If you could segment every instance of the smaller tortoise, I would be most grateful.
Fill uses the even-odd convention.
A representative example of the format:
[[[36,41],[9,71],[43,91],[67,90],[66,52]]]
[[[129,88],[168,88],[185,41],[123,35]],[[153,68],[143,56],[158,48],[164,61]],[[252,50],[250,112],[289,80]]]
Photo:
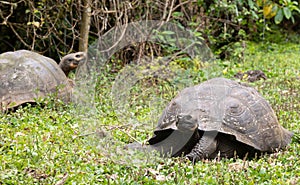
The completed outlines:
[[[35,102],[36,98],[44,97],[52,93],[57,93],[57,97],[65,101],[69,101],[72,90],[73,84],[72,80],[68,79],[67,76],[71,70],[75,69],[75,68],[86,60],[86,54],[82,52],[79,52],[67,55],[63,57],[58,65],[54,60],[31,51],[23,50],[17,50],[19,51],[2,53],[0,56],[0,109],[5,110],[16,107],[24,103],[31,102]]]
[[[195,86],[184,89],[173,99],[165,109],[154,132],[154,136],[149,140],[150,148],[160,151],[164,156],[169,155],[174,157],[184,155],[194,162],[203,159],[212,159],[218,157],[224,158],[252,156],[261,152],[272,152],[285,147],[291,142],[292,133],[284,128],[278,123],[277,118],[269,104],[254,88],[242,85],[234,81],[223,78],[214,78]]]

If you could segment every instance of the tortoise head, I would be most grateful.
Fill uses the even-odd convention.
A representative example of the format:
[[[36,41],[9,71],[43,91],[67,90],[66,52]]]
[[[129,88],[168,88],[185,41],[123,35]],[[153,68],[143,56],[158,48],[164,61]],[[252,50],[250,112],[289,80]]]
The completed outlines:
[[[59,64],[60,67],[66,75],[67,76],[71,70],[73,70],[77,68],[78,66],[79,65],[85,62],[87,57],[86,58],[86,53],[82,52],[78,52],[76,53],[69,54],[65,56],[61,59],[61,60]]]
[[[197,117],[194,116],[196,115],[190,114],[180,114],[178,115],[177,116],[177,120],[176,125],[179,131],[186,132],[193,132],[198,128],[198,124]]]

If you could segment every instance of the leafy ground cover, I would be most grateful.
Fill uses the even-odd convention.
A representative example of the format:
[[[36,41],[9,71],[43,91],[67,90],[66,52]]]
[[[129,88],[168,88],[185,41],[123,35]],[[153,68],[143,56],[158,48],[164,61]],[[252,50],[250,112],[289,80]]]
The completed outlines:
[[[142,141],[150,137],[160,112],[163,107],[159,107],[154,114],[149,105],[155,106],[155,99],[147,100],[154,93],[159,90],[161,98],[169,100],[175,95],[178,90],[168,83],[150,79],[144,79],[139,83],[143,88],[133,88],[130,102],[122,108],[130,110],[124,113],[112,110],[111,90],[115,75],[105,75],[99,83],[97,90],[97,129],[93,128],[91,133],[82,134],[82,128],[87,122],[76,118],[77,112],[73,105],[65,105],[55,99],[46,105],[24,106],[14,112],[2,114],[0,118],[0,184],[7,184],[143,184],[300,184],[300,178],[299,145],[300,111],[300,45],[296,43],[281,42],[276,44],[267,42],[257,43],[247,42],[245,49],[237,48],[238,54],[244,54],[234,56],[229,60],[218,60],[217,64],[221,70],[222,75],[232,79],[235,73],[255,69],[261,69],[266,75],[268,79],[249,84],[258,89],[271,104],[275,111],[281,124],[286,128],[295,132],[291,145],[285,150],[253,160],[234,159],[206,161],[199,162],[194,165],[179,158],[161,158],[153,154],[138,152],[125,152],[122,147],[129,142]],[[204,79],[202,71],[195,69],[189,73],[194,84]],[[131,114],[139,120],[130,121],[119,117],[121,113],[125,118]],[[136,122],[144,122],[147,124],[131,124]]]

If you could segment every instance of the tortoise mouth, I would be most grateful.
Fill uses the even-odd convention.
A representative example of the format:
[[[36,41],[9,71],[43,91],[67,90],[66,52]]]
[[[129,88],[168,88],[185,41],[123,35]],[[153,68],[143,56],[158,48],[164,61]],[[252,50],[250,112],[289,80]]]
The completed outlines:
[[[71,61],[73,62],[69,65],[74,68],[75,68],[82,64],[86,61],[86,58],[85,57],[81,58],[83,59]]]
[[[82,58],[82,59],[75,61],[74,62],[75,65],[77,66],[82,64],[85,63],[87,58],[85,57]]]
[[[176,125],[179,131],[181,131],[188,132],[188,131],[192,132],[196,130],[198,128],[197,119],[194,119],[193,116],[189,115],[180,115],[176,118],[178,119],[176,123]]]
[[[77,68],[79,63],[80,62],[73,62],[70,64],[70,68],[73,69]]]

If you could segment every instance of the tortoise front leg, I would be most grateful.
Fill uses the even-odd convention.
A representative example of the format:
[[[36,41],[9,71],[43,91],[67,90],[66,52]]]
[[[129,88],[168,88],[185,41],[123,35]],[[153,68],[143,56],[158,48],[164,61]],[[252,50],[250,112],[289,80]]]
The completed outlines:
[[[215,138],[216,138],[217,134],[216,132],[205,132],[204,134],[199,141],[194,147],[190,153],[185,156],[190,160],[194,162],[196,162],[200,160],[205,158],[209,158],[217,149],[217,142]]]

